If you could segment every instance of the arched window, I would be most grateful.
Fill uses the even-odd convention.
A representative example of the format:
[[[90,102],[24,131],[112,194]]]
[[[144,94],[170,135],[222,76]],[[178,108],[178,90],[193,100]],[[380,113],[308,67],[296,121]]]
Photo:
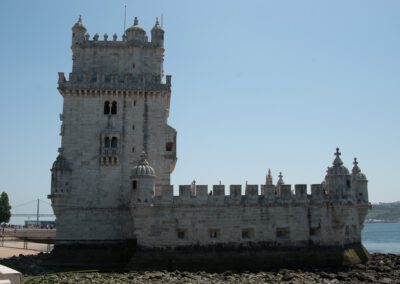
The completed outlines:
[[[104,146],[106,148],[110,148],[110,141],[109,137],[105,137]]]
[[[104,104],[104,114],[110,114],[110,105],[109,101],[106,101]]]
[[[117,114],[117,102],[115,101],[112,102],[111,110],[111,114]]]
[[[115,148],[113,149],[117,148],[118,144],[117,139],[116,137],[112,137],[111,142],[111,148]]]

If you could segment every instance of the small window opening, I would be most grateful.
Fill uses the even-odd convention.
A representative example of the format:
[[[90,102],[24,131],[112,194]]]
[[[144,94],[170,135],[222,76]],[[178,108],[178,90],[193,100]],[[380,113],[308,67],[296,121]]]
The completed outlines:
[[[135,190],[137,189],[137,180],[133,180],[132,183],[132,189]]]
[[[135,128],[135,125],[132,125],[132,130],[136,129]]]
[[[209,237],[212,239],[217,239],[219,236],[219,230],[212,229],[210,230],[209,231]]]
[[[113,101],[111,107],[111,114],[117,114],[117,102],[115,101]]]
[[[346,184],[348,188],[351,188],[351,184],[349,180],[346,180]]]
[[[310,236],[319,236],[321,232],[321,228],[319,227],[311,227],[310,230]]]
[[[289,228],[277,228],[276,231],[276,237],[279,239],[289,239],[290,233]]]
[[[360,198],[363,194],[361,193],[359,193]]]
[[[110,148],[110,141],[109,137],[105,137],[104,146],[106,148]]]
[[[97,75],[96,74],[92,74],[91,81],[92,82],[97,82]]]
[[[118,145],[118,142],[116,137],[112,137],[111,142],[111,148],[116,149]]]
[[[132,64],[132,68],[135,69],[135,64]]]
[[[132,147],[132,152],[135,152],[135,147]]]
[[[114,160],[114,164],[117,164],[117,157],[114,157],[113,160]]]
[[[254,229],[242,229],[242,239],[252,239],[254,236]]]
[[[173,142],[167,142],[166,145],[166,151],[172,151],[173,149]]]
[[[104,114],[110,114],[110,102],[108,101],[107,100],[104,104]]]
[[[178,230],[177,233],[177,238],[180,239],[185,239],[186,237],[186,232],[183,230]]]
[[[133,103],[134,106],[136,106],[136,100],[134,100]]]

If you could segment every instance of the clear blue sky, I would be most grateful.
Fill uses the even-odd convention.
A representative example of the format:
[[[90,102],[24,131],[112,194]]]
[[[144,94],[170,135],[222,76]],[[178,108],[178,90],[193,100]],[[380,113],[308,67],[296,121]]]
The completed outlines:
[[[132,24],[134,16],[138,16],[142,27],[149,31],[158,17],[163,14],[166,41],[165,72],[173,76],[170,124],[178,130],[178,162],[172,177],[173,185],[188,184],[194,179],[200,184],[216,184],[220,180],[225,184],[263,184],[267,169],[271,168],[276,182],[278,173],[282,170],[286,184],[319,183],[324,179],[326,167],[332,163],[336,146],[340,147],[345,165],[350,169],[355,155],[359,160],[359,165],[368,178],[371,202],[386,202],[400,200],[400,188],[397,176],[400,171],[400,95],[400,1],[293,1],[210,1],[77,1],[29,1],[3,0],[0,4],[0,67],[1,97],[0,128],[1,134],[0,191],[8,191],[12,205],[16,205],[38,198],[45,199],[50,190],[50,168],[60,145],[60,123],[58,114],[62,111],[62,99],[57,90],[57,72],[70,72],[72,63],[70,46],[71,28],[81,13],[90,35],[116,32],[120,38],[123,30],[124,3],[127,5],[127,27]]]

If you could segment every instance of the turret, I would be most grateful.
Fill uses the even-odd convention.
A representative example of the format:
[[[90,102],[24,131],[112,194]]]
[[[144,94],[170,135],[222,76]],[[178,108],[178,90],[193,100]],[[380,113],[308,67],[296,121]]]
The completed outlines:
[[[268,173],[266,177],[266,181],[265,185],[269,185],[269,186],[273,185],[273,178],[271,172],[270,168],[269,170],[268,168]]]
[[[71,172],[71,169],[69,164],[63,155],[59,154],[56,160],[53,164],[51,170],[51,195],[53,196],[63,194],[69,192],[69,180]]]
[[[338,199],[348,198],[351,194],[351,186],[349,170],[344,166],[342,161],[340,157],[341,153],[340,154],[339,148],[336,148],[335,159],[332,167],[328,167],[327,172],[324,183],[326,192],[331,198]]]
[[[82,18],[80,15],[79,18],[72,28],[72,45],[83,42],[85,40],[87,32],[87,30],[86,28],[82,22]]]
[[[155,193],[155,179],[156,177],[154,169],[150,166],[147,160],[147,156],[145,152],[143,152],[139,161],[137,165],[132,169],[130,178],[131,182],[131,188],[133,192],[133,196],[132,203],[150,203]]]
[[[135,42],[140,43],[147,42],[147,38],[145,30],[139,26],[139,22],[137,16],[136,18],[135,16],[133,25],[126,30],[125,32],[126,36],[126,40],[129,42]]]
[[[368,203],[368,190],[367,185],[368,181],[365,175],[361,171],[361,170],[358,166],[357,158],[354,158],[352,173],[351,184],[353,191],[354,191],[357,203]]]
[[[164,47],[164,31],[161,26],[157,17],[155,25],[152,29],[151,32],[151,42],[154,44],[159,46],[160,47]]]

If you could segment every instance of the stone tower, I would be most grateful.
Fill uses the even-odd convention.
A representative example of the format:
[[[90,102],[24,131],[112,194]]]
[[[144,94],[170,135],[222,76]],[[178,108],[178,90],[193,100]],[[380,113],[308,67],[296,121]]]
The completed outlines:
[[[131,179],[131,170],[141,159],[142,152],[147,153],[147,160],[155,170],[155,190],[170,184],[170,175],[174,169],[176,161],[176,131],[168,125],[168,121],[171,93],[171,76],[164,77],[163,63],[164,51],[164,31],[157,20],[151,31],[151,41],[135,17],[133,25],[127,28],[120,41],[115,33],[111,38],[105,33],[101,41],[97,32],[91,39],[80,17],[72,28],[72,52],[73,68],[67,80],[63,73],[59,73],[58,89],[63,98],[63,111],[60,117],[62,122],[60,134],[62,138],[58,156],[52,167],[51,200],[57,220],[57,243],[64,243],[84,241],[118,240],[129,239],[132,225],[129,218],[130,193],[134,185]]]

